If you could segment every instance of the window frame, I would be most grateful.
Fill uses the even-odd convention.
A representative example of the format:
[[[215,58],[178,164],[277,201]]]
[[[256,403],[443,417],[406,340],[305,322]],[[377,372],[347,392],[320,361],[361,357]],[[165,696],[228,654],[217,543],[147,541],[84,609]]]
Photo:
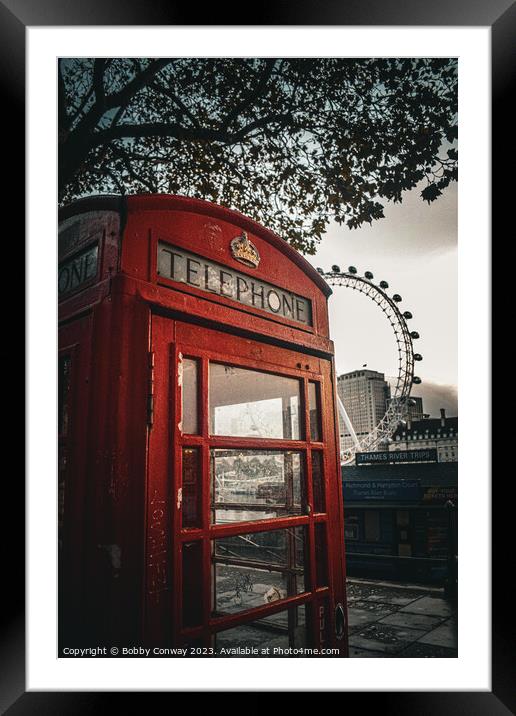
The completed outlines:
[[[176,517],[173,521],[174,571],[179,581],[175,599],[175,632],[179,641],[184,643],[201,638],[209,645],[208,640],[219,631],[257,620],[295,606],[307,605],[313,616],[324,598],[330,598],[332,579],[330,532],[328,524],[328,463],[327,436],[323,418],[324,404],[323,375],[319,372],[306,370],[301,363],[294,365],[271,363],[238,354],[238,349],[222,353],[216,350],[205,350],[181,341],[170,344],[170,385],[174,387],[171,433],[172,443],[177,448],[171,456],[173,479],[173,501]],[[240,612],[214,616],[211,611],[212,579],[212,542],[219,538],[296,527],[306,527],[305,592]],[[210,524],[211,510],[210,450],[215,449],[236,449],[287,451],[300,452],[304,466],[306,503],[308,508],[305,514],[223,524]],[[211,362],[297,379],[300,383],[300,434],[305,439],[252,438],[212,435],[209,431],[209,366]],[[183,545],[198,540],[202,543],[203,565],[201,604],[202,622],[196,626],[184,626],[182,614],[182,559]],[[194,528],[182,528],[182,454],[184,448],[199,448],[200,454],[201,526]],[[178,363],[183,358],[198,360],[198,435],[186,434],[181,431],[182,415],[182,387],[176,379]],[[327,584],[316,587],[315,525],[324,523],[327,536]],[[322,480],[325,499],[325,512],[314,513],[312,481],[312,450],[321,453]],[[315,383],[318,403],[320,440],[311,441],[308,390],[309,381]],[[310,643],[317,643],[316,619],[310,618]],[[295,352],[285,349],[285,357],[290,359]],[[237,348],[239,339],[234,337]]]

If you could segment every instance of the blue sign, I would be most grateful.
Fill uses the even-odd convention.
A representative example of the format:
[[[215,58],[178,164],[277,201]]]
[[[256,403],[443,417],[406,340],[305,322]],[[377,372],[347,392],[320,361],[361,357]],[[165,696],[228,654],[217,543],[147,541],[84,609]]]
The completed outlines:
[[[356,465],[387,464],[418,462],[437,462],[437,450],[434,448],[427,449],[405,450],[379,451],[356,453],[355,457]]]
[[[391,479],[387,480],[362,480],[344,481],[343,486],[344,501],[360,502],[367,501],[407,501],[405,502],[418,501],[421,499],[421,486],[419,480],[398,480]]]

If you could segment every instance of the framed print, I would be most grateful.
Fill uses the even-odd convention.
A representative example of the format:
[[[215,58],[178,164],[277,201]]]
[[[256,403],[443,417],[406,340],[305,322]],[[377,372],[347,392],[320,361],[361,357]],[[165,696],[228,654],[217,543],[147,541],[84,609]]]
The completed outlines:
[[[506,590],[500,588],[508,535],[495,490],[491,496],[489,214],[508,205],[508,184],[501,182],[501,142],[511,135],[506,96],[513,69],[514,7],[503,1],[485,8],[374,3],[367,10],[284,6],[244,26],[208,10],[202,25],[192,25],[188,9],[113,3],[67,8],[12,1],[1,4],[5,134],[22,133],[24,108],[27,122],[27,382],[26,611],[22,612],[24,575],[18,542],[7,536],[10,584],[2,634],[2,707],[13,715],[43,708],[57,713],[101,708],[103,691],[343,691],[366,695],[392,713],[509,713],[513,708]],[[217,59],[237,64],[255,58],[263,82],[269,81],[269,58],[348,59],[394,58],[389,73],[407,58],[436,58],[431,68],[448,79],[458,72],[459,159],[458,352],[461,425],[459,476],[461,503],[457,526],[457,479],[427,484],[421,476],[446,460],[456,462],[456,424],[444,412],[427,422],[428,444],[409,442],[411,423],[426,416],[414,400],[407,430],[399,428],[397,452],[352,419],[352,398],[334,358],[326,304],[330,286],[353,284],[399,321],[410,342],[419,338],[402,297],[364,267],[319,266],[299,256],[325,233],[314,218],[307,232],[283,204],[268,218],[253,207],[253,193],[240,205],[195,183],[188,168],[207,160],[138,142],[138,131],[109,165],[109,139],[96,141],[118,110],[104,91],[102,72],[112,71],[115,84],[161,71],[171,58],[185,60],[179,72],[185,88]],[[442,606],[432,585],[421,588],[405,573],[406,593],[391,595],[380,570],[371,593],[359,565],[368,549],[378,566],[389,534],[395,543],[396,569],[417,557],[422,570],[446,568],[446,590],[458,589],[458,648],[446,637],[457,613],[424,611]],[[87,140],[97,155],[98,184],[82,185],[85,157],[75,157],[59,122],[60,94],[75,83],[77,123],[98,100],[106,104]],[[164,96],[164,114],[148,119],[186,118],[180,139],[209,141],[215,130],[199,128],[202,104],[176,97],[170,77],[152,88]],[[427,273],[443,341],[456,298],[445,292],[446,272]],[[456,178],[456,136],[451,133],[442,172],[421,195],[429,204]],[[162,184],[138,164],[142,147],[151,147],[160,168],[170,152],[178,176]],[[20,154],[4,174],[4,197],[20,197],[25,169]],[[442,90],[435,110],[415,102],[410,115],[441,122],[447,92]],[[489,202],[489,94],[491,90],[494,137],[492,208]],[[340,145],[321,144],[333,166],[354,140],[344,133]],[[405,379],[418,386],[419,348],[411,344]],[[357,225],[377,218],[372,199],[355,209]],[[8,481],[7,505],[23,505],[20,479]],[[403,616],[416,643],[389,649],[388,641],[401,638]],[[382,487],[374,471],[383,454],[393,479]],[[249,177],[262,159],[263,144],[242,163]],[[395,411],[399,393],[385,382],[386,410]],[[279,171],[269,175],[272,193],[290,180]],[[288,122],[278,85],[276,126]],[[394,605],[372,622],[365,615],[380,603]],[[316,152],[301,129],[307,166]],[[345,579],[344,561],[358,569],[355,583]],[[327,183],[313,201],[321,208],[330,191]],[[342,469],[347,452],[354,455],[353,474]],[[232,83],[222,81],[216,92],[230,96]],[[366,625],[350,631],[349,613]],[[261,115],[248,114],[248,127],[259,126]],[[370,366],[364,361],[362,373],[381,382]],[[242,104],[251,105],[254,93],[242,92]],[[56,349],[57,303],[62,327]],[[378,69],[381,90],[391,79]],[[256,656],[298,657],[271,662]],[[385,143],[377,162],[388,163]],[[91,68],[92,86],[81,84]],[[311,204],[298,198],[307,217]],[[256,174],[255,196],[264,176]]]

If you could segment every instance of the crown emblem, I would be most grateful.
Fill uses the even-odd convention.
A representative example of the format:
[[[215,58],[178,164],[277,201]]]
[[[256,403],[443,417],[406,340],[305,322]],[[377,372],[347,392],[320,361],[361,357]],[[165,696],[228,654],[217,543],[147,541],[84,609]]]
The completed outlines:
[[[258,267],[260,260],[260,256],[257,249],[254,245],[248,238],[247,234],[244,230],[241,235],[233,239],[230,244],[232,256],[238,261],[246,265],[254,268]]]

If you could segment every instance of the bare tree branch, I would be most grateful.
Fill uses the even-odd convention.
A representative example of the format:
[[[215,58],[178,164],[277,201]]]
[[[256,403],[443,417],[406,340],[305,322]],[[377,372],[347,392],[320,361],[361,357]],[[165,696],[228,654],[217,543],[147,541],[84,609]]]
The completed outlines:
[[[457,180],[457,62],[452,58],[280,58],[182,58],[170,59],[112,58],[72,58],[59,67],[59,125],[59,165],[60,201],[68,201],[91,191],[134,190],[165,190],[201,197],[232,207],[264,223],[302,250],[313,251],[331,219],[354,229],[383,215],[378,200],[400,202],[403,193],[427,180],[430,188],[423,198],[432,202],[451,181]]]
[[[267,59],[263,70],[254,90],[250,91],[241,102],[236,105],[226,116],[222,123],[225,128],[229,128],[232,122],[247,109],[262,95],[275,67],[277,61],[274,59]]]
[[[63,73],[62,59],[58,59],[58,129],[60,134],[64,134],[68,132],[69,128],[68,105],[64,80]]]
[[[106,97],[106,107],[111,108],[125,106],[137,92],[150,82],[152,78],[168,65],[172,61],[168,59],[153,60],[146,69],[143,70],[121,90]]]
[[[156,82],[150,83],[150,88],[168,98],[171,99],[188,118],[191,122],[194,127],[199,128],[200,126],[198,121],[192,113],[188,109],[180,99],[169,87],[165,87],[160,85]]]
[[[96,105],[100,112],[105,106],[104,76],[106,61],[102,57],[101,59],[95,59],[93,71],[93,80],[92,84],[95,97]]]
[[[246,138],[249,134],[257,129],[262,129],[271,125],[286,125],[293,119],[291,114],[272,114],[250,123],[238,131],[231,133],[220,129],[202,128],[186,128],[179,125],[174,125],[167,123],[159,123],[136,125],[125,123],[96,132],[92,140],[92,146],[103,144],[114,139],[129,138],[168,137],[193,141],[219,142],[225,144],[234,144]]]

